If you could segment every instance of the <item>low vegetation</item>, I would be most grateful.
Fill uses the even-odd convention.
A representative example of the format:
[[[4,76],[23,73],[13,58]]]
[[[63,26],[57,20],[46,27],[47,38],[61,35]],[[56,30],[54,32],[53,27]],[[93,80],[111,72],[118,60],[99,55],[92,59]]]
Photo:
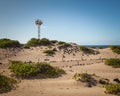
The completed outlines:
[[[51,77],[58,76],[65,73],[65,71],[61,69],[54,67],[53,67],[47,63],[43,62],[34,64],[35,63],[31,64],[33,63],[28,64],[30,63],[24,63],[20,61],[11,61],[12,64],[11,64],[10,68],[12,72],[13,72],[16,77],[21,77],[25,78],[32,77],[41,77],[39,78],[47,77]]]
[[[65,43],[61,46],[64,48],[71,47],[71,44],[67,43]]]
[[[43,46],[47,46],[51,45],[51,43],[49,39],[43,38],[40,40],[40,45]]]
[[[95,75],[95,74],[81,73],[76,73],[73,77],[73,79],[77,80],[75,81],[80,81],[87,84],[88,87],[96,86],[98,84],[102,84],[100,85],[105,86],[109,84],[110,84],[110,83],[109,79],[104,78],[100,78],[100,77]]]
[[[77,81],[79,81],[87,83],[87,86],[90,87],[94,86],[98,83],[97,82],[94,77],[96,76],[91,74],[85,73],[77,73],[73,76],[73,80],[74,79]]]
[[[60,41],[59,40],[58,45],[62,45],[66,43],[62,41]]]
[[[35,38],[33,38],[27,42],[26,46],[30,47],[34,47],[39,46],[39,40]]]
[[[0,39],[0,48],[7,48],[16,47],[20,47],[20,43],[18,41],[14,40],[12,40],[4,38],[5,39]]]
[[[110,83],[109,79],[104,78],[100,78],[102,79],[99,79],[99,83],[103,85],[108,85]]]
[[[48,39],[44,38],[43,38],[39,40],[35,38],[33,38],[27,42],[26,46],[30,47],[43,46],[47,46],[51,45],[51,43]]]
[[[60,45],[60,48],[67,48],[73,46],[71,44],[61,41],[60,42],[59,40],[58,45]]]
[[[55,54],[56,53],[52,50],[45,50],[42,52],[49,56],[51,56]]]
[[[0,93],[8,92],[9,91],[13,89],[14,87],[15,89],[15,86],[17,82],[17,81],[13,79],[0,74]]]
[[[110,83],[109,79],[103,78],[101,78],[95,75],[95,74],[81,73],[76,73],[73,77],[73,79],[77,80],[75,81],[80,81],[88,84],[86,85],[89,87],[96,86],[98,84],[102,84],[102,85],[105,89],[105,93],[110,94],[114,94],[118,96],[120,96],[120,83],[116,83],[118,84],[114,83],[116,84]]]
[[[110,46],[111,50],[115,53],[120,54],[120,46]]]
[[[119,96],[120,94],[120,84],[110,84],[106,86],[105,89],[106,89],[105,93],[114,94],[115,94]]]
[[[59,42],[56,40],[51,40],[50,42],[53,44],[57,44]]]
[[[107,59],[105,62],[105,64],[111,66],[115,68],[120,68],[120,59],[114,58],[109,58],[111,59]]]
[[[93,53],[93,50],[88,48],[84,46],[79,46],[80,50],[84,52],[85,53]]]

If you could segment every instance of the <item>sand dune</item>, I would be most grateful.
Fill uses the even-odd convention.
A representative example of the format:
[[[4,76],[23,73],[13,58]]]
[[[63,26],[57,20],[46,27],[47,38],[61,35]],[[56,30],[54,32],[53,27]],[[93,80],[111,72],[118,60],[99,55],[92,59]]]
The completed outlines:
[[[21,83],[19,83],[18,87],[16,90],[12,90],[11,92],[0,94],[0,96],[112,96],[114,95],[106,94],[104,93],[105,89],[101,86],[98,86],[100,85],[91,88],[84,86],[86,85],[80,82],[77,82],[73,79],[72,78],[75,73],[85,72],[95,74],[103,78],[108,78],[112,83],[114,78],[120,78],[120,70],[119,68],[115,69],[111,67],[104,64],[104,59],[109,58],[120,58],[120,55],[117,55],[110,50],[109,48],[101,49],[95,49],[93,50],[99,51],[100,54],[95,55],[93,54],[83,54],[83,52],[79,51],[75,52],[74,50],[69,54],[66,53],[64,54],[64,50],[58,50],[54,56],[46,56],[43,52],[43,50],[48,49],[50,48],[45,47],[39,47],[33,48],[35,47],[28,49],[14,49],[8,50],[4,49],[0,49],[0,72],[3,72],[3,74],[8,75],[10,74],[9,70],[7,69],[9,66],[8,60],[19,60],[25,62],[30,62],[28,61],[37,62],[42,62],[46,60],[48,60],[45,62],[49,62],[52,66],[56,66],[62,68],[66,71],[66,74],[61,77],[57,78],[45,79],[39,79],[25,80],[21,80]],[[63,56],[63,54],[64,55],[64,59]]]

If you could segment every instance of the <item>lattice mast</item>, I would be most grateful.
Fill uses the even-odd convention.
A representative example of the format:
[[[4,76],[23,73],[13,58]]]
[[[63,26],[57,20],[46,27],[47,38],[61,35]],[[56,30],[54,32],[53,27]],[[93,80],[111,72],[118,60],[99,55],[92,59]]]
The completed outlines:
[[[38,40],[40,40],[40,25],[44,23],[39,19],[38,18],[35,22],[35,23],[38,27]]]

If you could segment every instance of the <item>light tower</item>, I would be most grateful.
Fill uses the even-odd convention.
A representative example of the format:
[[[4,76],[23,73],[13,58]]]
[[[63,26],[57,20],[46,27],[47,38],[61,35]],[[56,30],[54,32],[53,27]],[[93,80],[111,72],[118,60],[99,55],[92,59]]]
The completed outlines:
[[[36,25],[38,25],[38,40],[40,40],[40,26],[42,23],[43,22],[39,19],[38,18],[35,22]]]

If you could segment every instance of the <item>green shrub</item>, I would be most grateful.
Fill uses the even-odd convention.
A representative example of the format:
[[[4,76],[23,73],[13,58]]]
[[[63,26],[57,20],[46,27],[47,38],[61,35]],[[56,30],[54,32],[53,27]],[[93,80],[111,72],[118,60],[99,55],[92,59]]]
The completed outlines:
[[[33,38],[27,42],[26,46],[30,47],[34,47],[39,46],[39,40],[35,38]]]
[[[25,77],[34,76],[35,75],[37,71],[35,65],[34,64],[30,64],[19,62],[13,62],[11,66],[10,67],[11,71],[14,72],[14,75],[20,77],[20,76]]]
[[[49,77],[58,76],[64,73],[65,73],[65,71],[61,69],[54,67],[53,67],[47,63],[42,63],[44,62],[40,63],[34,64],[25,63],[18,61],[14,61],[10,62],[13,64],[10,66],[11,71],[13,72],[15,76],[22,77],[27,77],[25,78],[33,76],[32,77],[38,76],[41,77]]]
[[[16,47],[20,47],[20,43],[17,41],[4,38],[5,39],[0,39],[0,47],[3,48]]]
[[[73,76],[73,80],[74,79],[77,81],[79,81],[87,83],[89,87],[94,86],[98,83],[97,82],[94,77],[94,75],[86,73],[77,73]]]
[[[42,52],[45,53],[45,54],[50,56],[55,54],[56,53],[52,50],[46,50]]]
[[[105,85],[109,84],[109,79],[103,78],[102,77],[99,81],[100,84]]]
[[[53,44],[57,44],[59,42],[56,40],[51,40],[50,42]]]
[[[110,46],[111,50],[115,53],[120,54],[120,46]]]
[[[106,91],[104,92],[112,94],[116,94],[116,95],[120,93],[120,84],[110,84],[105,87]]]
[[[30,46],[24,45],[23,48],[26,49],[30,49]]]
[[[51,45],[51,41],[50,43],[49,39],[43,38],[40,40],[40,45],[45,46],[47,46]]]
[[[120,59],[110,58],[111,59],[107,59],[105,62],[106,65],[109,65],[115,68],[120,68]]]
[[[59,48],[67,48],[73,46],[71,44],[64,42],[61,41],[57,43],[60,45]]]
[[[70,47],[72,46],[68,43],[65,43],[61,46],[64,48]]]
[[[56,72],[59,74],[65,74],[65,71],[64,70],[57,67],[55,67]]]
[[[17,81],[13,79],[0,74],[0,93],[7,92],[11,90],[13,89],[11,88],[15,88],[15,83],[16,85]]]
[[[61,41],[59,41],[58,44],[61,45],[65,44],[65,42]]]
[[[53,67],[47,63],[39,63],[35,65],[37,66],[37,67],[39,71],[38,70],[38,75],[44,77],[48,77],[59,76],[60,74],[64,74],[66,72],[62,69],[60,69],[56,67]]]
[[[44,38],[40,39],[41,40],[34,38],[33,38],[27,42],[26,46],[30,47],[43,46],[47,46],[51,45],[51,43],[48,39]]]
[[[80,50],[86,53],[92,53],[93,51],[93,50],[88,48],[84,46],[79,46]]]

